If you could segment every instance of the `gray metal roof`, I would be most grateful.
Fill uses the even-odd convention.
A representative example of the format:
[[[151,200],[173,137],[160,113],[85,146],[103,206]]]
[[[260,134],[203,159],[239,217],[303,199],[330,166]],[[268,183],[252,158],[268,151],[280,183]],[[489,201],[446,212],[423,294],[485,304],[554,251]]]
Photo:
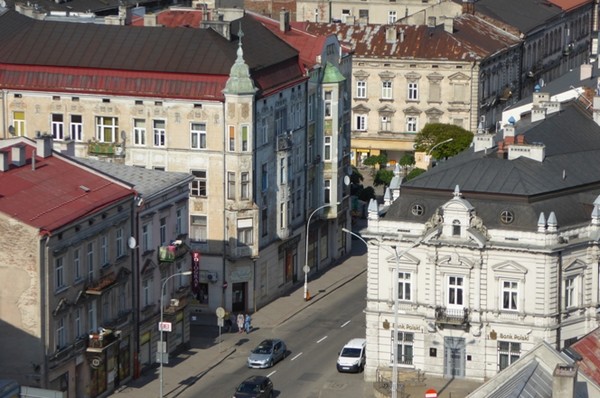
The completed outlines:
[[[169,172],[119,164],[115,163],[111,163],[99,160],[86,158],[71,158],[74,160],[110,176],[132,185],[135,190],[145,198],[150,198],[154,195],[159,194],[165,190],[178,185],[189,183],[193,178],[192,174],[176,172]]]
[[[563,13],[562,9],[545,0],[479,0],[474,3],[475,7],[475,11],[486,15],[515,27],[521,32],[527,34],[534,30],[548,21],[558,17]]]
[[[533,360],[512,377],[504,384],[490,395],[489,398],[552,398],[552,374],[547,370],[536,360]]]

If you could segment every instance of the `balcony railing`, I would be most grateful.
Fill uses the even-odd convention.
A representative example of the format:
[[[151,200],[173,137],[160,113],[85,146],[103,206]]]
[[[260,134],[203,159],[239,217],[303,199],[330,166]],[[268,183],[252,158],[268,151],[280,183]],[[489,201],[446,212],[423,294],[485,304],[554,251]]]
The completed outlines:
[[[451,326],[456,326],[465,328],[468,327],[469,317],[469,308],[457,308],[437,307],[435,311],[436,323],[438,326],[443,327],[444,325]]]
[[[106,329],[99,333],[93,333],[89,334],[88,346],[87,351],[97,352],[103,350],[111,344],[115,342],[118,338],[117,334],[113,330]]]
[[[113,156],[124,156],[124,148],[123,144],[119,143],[101,142],[93,140],[88,142],[88,154],[98,155]]]
[[[188,246],[182,243],[174,243],[169,245],[163,246],[158,247],[158,262],[165,262],[169,263],[174,261],[186,255],[189,250]]]

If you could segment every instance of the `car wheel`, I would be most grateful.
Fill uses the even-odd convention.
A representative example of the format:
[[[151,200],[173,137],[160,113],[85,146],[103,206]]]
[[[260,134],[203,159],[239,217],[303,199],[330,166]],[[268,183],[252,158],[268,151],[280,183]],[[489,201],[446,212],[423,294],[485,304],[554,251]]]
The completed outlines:
[[[274,363],[272,358],[269,363],[269,367],[273,367]]]

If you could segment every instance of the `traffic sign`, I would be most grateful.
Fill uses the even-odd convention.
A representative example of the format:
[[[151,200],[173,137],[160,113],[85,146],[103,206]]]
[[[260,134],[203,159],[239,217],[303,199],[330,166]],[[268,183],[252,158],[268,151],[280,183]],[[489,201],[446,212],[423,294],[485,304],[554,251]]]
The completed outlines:
[[[223,319],[225,315],[225,309],[222,307],[218,307],[216,310],[216,314],[218,318]]]
[[[437,391],[434,389],[430,389],[425,392],[425,398],[437,398],[438,396]]]
[[[172,326],[171,322],[159,322],[158,325],[158,330],[160,331],[167,332],[171,332],[172,330]]]
[[[309,273],[310,271],[310,267],[307,265],[306,264],[303,268],[303,272],[305,273]]]

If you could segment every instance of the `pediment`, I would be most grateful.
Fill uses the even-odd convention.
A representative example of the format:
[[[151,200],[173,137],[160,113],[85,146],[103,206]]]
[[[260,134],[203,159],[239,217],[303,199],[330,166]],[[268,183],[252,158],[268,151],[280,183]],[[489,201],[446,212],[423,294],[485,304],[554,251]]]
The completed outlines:
[[[409,107],[404,109],[403,112],[406,114],[420,114],[422,111],[419,109],[413,106],[411,106]]]
[[[428,75],[427,76],[428,79],[434,81],[439,81],[443,80],[444,76],[442,74],[435,72]]]
[[[369,73],[363,70],[359,70],[353,73],[353,75],[357,78],[361,79],[365,79],[369,77]]]
[[[587,266],[588,265],[579,259],[576,259],[570,263],[565,269],[564,267],[564,272],[582,272]]]
[[[378,112],[381,113],[394,113],[397,111],[393,107],[387,104],[378,109]]]
[[[452,254],[440,257],[438,264],[441,266],[447,266],[463,268],[473,269],[475,263],[467,258],[459,255],[458,253],[452,253]]]
[[[399,263],[405,265],[412,265],[416,266],[420,263],[420,259],[409,253],[404,253],[399,259]],[[390,255],[386,257],[386,262],[391,265],[395,266],[396,262],[396,255],[388,254]],[[401,250],[399,253],[403,250],[401,248]]]
[[[529,272],[527,268],[513,261],[506,261],[495,265],[491,267],[494,272],[510,273],[515,274],[519,274],[523,275]]]
[[[407,81],[415,81],[420,79],[421,77],[421,75],[415,72],[410,72],[405,75],[405,77]]]
[[[460,72],[453,74],[447,78],[451,81],[458,80],[470,80],[470,77],[467,75],[461,72]]]
[[[439,109],[434,107],[435,108],[430,108],[426,110],[425,109],[425,114],[429,116],[439,116],[443,115],[444,112],[443,111]]]
[[[384,71],[379,73],[379,77],[382,79],[391,79],[395,78],[396,75],[392,72],[388,71]]]
[[[366,113],[370,112],[370,108],[369,108],[362,104],[360,104],[352,108],[353,113],[354,112],[361,113]]]

